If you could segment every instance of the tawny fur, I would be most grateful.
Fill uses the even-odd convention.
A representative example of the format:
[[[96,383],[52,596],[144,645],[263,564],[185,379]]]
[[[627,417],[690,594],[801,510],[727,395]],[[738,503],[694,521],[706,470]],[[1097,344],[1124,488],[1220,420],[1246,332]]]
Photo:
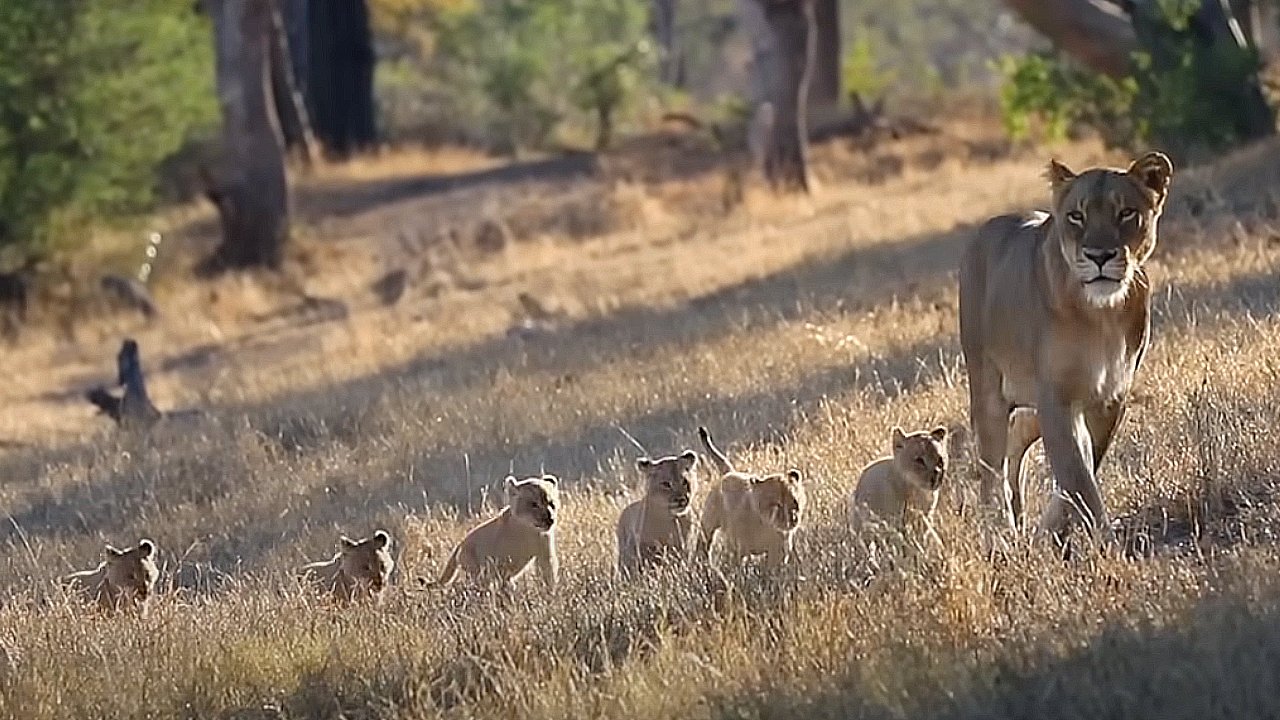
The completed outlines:
[[[791,554],[794,535],[803,517],[806,505],[806,496],[800,472],[794,468],[784,473],[761,476],[736,471],[721,451],[715,446],[706,428],[699,428],[700,439],[714,465],[723,475],[710,491],[703,506],[697,549],[698,556],[706,560],[717,533],[723,534],[723,546],[733,560],[738,561],[747,556],[763,555],[769,564],[778,565],[786,562]]]
[[[532,565],[536,565],[545,585],[552,588],[558,580],[559,567],[555,543],[555,530],[559,509],[558,479],[553,474],[521,480],[509,475],[503,483],[508,506],[496,516],[472,529],[452,552],[438,579],[433,582],[421,577],[420,582],[427,587],[443,587],[453,582],[461,571],[476,580],[498,582],[509,586]]]
[[[982,479],[981,493],[987,504],[995,506],[1007,527],[1020,527],[1023,508],[1019,482],[1008,474],[1010,414],[1016,407],[1034,408],[1056,489],[1040,521],[1040,529],[1059,538],[1079,519],[1104,533],[1111,523],[1095,475],[1124,414],[1128,393],[1149,342],[1151,290],[1143,266],[1157,245],[1157,226],[1174,172],[1170,162],[1162,153],[1147,153],[1126,170],[1097,168],[1077,174],[1055,160],[1048,169],[1053,199],[1051,212],[1028,219],[1006,215],[984,224],[965,251],[960,268],[960,333],[970,384],[970,421],[976,436]]]
[[[95,601],[102,609],[111,612],[133,608],[143,614],[147,613],[159,572],[154,559],[156,551],[155,545],[150,539],[141,539],[136,546],[123,550],[107,545],[105,549],[105,558],[96,568],[70,574],[65,578],[89,599]]]
[[[874,519],[915,535],[922,530],[936,541],[937,537],[932,528],[932,519],[946,474],[948,461],[946,442],[948,430],[940,426],[930,431],[907,433],[895,426],[890,433],[891,454],[873,461],[864,468],[849,501],[850,524],[856,532],[863,530],[869,520]]]
[[[693,534],[694,520],[691,505],[692,496],[696,489],[696,467],[698,458],[694,451],[688,450],[677,456],[668,456],[655,460],[640,458],[636,464],[645,481],[644,495],[621,511],[616,530],[619,571],[625,575],[658,563],[686,558]]]
[[[389,551],[391,540],[390,535],[384,530],[378,530],[370,537],[354,541],[343,534],[339,539],[339,550],[331,559],[307,564],[302,568],[303,572],[316,579],[340,601],[372,600],[376,602],[382,601],[394,567],[394,562]]]

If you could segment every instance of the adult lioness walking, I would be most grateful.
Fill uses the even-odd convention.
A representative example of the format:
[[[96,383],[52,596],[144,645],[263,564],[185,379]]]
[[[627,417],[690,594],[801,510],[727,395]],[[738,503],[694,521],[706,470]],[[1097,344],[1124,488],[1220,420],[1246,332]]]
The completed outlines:
[[[1020,413],[1019,423],[1038,420],[1056,489],[1041,519],[1040,528],[1060,538],[1078,516],[1097,532],[1109,528],[1109,519],[1095,476],[1125,410],[1127,395],[1149,340],[1151,294],[1143,265],[1155,248],[1157,224],[1167,196],[1174,167],[1165,155],[1153,151],[1134,161],[1128,170],[1096,168],[1077,174],[1054,160],[1047,170],[1052,189],[1052,212],[1029,218],[1000,216],[983,225],[964,253],[960,270],[960,334],[970,382],[970,419],[978,442],[984,502],[996,504],[1008,525],[1018,528],[1023,508],[1020,486],[1005,475],[1011,412],[1018,407],[1035,408],[1035,414]],[[1018,433],[1036,432],[1030,423]]]

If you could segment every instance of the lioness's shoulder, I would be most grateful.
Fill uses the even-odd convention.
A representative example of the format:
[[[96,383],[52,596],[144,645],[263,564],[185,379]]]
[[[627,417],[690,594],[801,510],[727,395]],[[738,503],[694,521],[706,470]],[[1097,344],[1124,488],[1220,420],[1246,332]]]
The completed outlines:
[[[993,217],[980,225],[974,234],[971,242],[976,243],[984,241],[999,240],[1016,235],[1035,235],[1046,230],[1050,217],[1048,213],[1041,211],[1033,211],[1029,213],[1013,214],[1005,214]]]

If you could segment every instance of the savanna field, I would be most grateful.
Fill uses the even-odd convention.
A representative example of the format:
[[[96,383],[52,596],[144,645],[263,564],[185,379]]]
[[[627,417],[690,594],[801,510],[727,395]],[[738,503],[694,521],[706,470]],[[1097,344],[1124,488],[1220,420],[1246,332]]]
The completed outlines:
[[[854,150],[837,141],[814,148],[818,187],[808,199],[778,198],[749,183],[739,200],[721,169],[677,164],[695,138],[675,132],[574,167],[505,175],[463,154],[409,154],[324,169],[295,188],[300,225],[285,277],[245,274],[198,283],[179,282],[210,239],[211,209],[194,207],[164,215],[156,294],[162,316],[150,323],[70,297],[50,298],[37,325],[0,351],[0,540],[0,718],[69,718],[933,718],[1262,717],[1280,715],[1280,451],[1280,144],[1262,144],[1177,172],[1153,262],[1154,341],[1135,385],[1134,403],[1100,472],[1108,505],[1125,526],[1123,552],[1061,557],[1018,538],[998,561],[982,551],[957,322],[956,262],[971,231],[990,215],[1046,206],[1043,166],[1052,154],[1076,168],[1128,161],[1089,143],[1012,149],[976,124],[953,123],[930,133]],[[804,471],[811,506],[785,569],[674,567],[628,582],[614,576],[616,516],[640,491],[635,458],[697,449],[696,426],[707,425],[739,468]],[[436,574],[465,531],[500,508],[502,477],[549,472],[561,477],[560,588],[549,594],[531,573],[509,600],[466,588],[418,591],[416,577]],[[952,463],[936,523],[944,545],[901,563],[846,530],[845,502],[863,465],[889,451],[889,429],[941,426],[952,428]],[[100,560],[104,542],[127,547],[145,536],[158,545],[161,592],[147,618],[99,615],[57,581]],[[392,535],[393,583],[382,606],[339,606],[299,578],[300,566],[332,556],[339,533],[365,538],[381,527]],[[122,338],[138,339],[153,399],[163,409],[203,408],[205,416],[129,440],[81,398],[85,388],[110,380]],[[370,288],[387,271],[407,269],[405,295],[389,306]],[[1029,488],[1033,513],[1046,495],[1048,474],[1036,445]],[[104,259],[141,240],[104,235],[91,244]],[[713,475],[704,461],[696,508]]]

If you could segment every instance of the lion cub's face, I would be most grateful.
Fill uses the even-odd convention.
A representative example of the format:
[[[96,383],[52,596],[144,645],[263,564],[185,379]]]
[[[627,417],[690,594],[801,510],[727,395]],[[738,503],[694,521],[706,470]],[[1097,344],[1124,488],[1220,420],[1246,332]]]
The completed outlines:
[[[559,507],[558,480],[555,475],[545,475],[518,481],[514,476],[509,476],[505,479],[504,484],[508,505],[514,518],[518,521],[536,529],[541,532],[549,532],[555,527]]]
[[[142,539],[136,546],[123,550],[118,549],[110,545],[106,545],[105,579],[112,589],[139,602],[145,601],[150,597],[159,573],[154,559],[155,553],[155,544],[147,539]]]
[[[697,464],[697,454],[690,449],[678,455],[663,457],[655,461],[648,458],[640,458],[637,462],[637,467],[645,477],[646,485],[645,492],[646,498],[659,500],[675,514],[682,514],[689,511],[691,498],[696,486],[696,479],[693,471]]]
[[[1113,307],[1125,300],[1136,272],[1152,253],[1156,243],[1156,226],[1166,198],[1173,171],[1171,161],[1164,155],[1154,151],[1134,161],[1127,171],[1104,168],[1090,169],[1078,175],[1057,161],[1051,161],[1048,171],[1054,194],[1054,222],[1058,226],[1062,254],[1082,289],[1084,299],[1093,307]]]
[[[803,486],[801,473],[794,468],[783,474],[774,474],[751,479],[751,502],[757,513],[773,527],[782,532],[789,532],[795,530],[801,522],[807,500]]]
[[[945,427],[940,426],[930,431],[924,431],[907,434],[899,427],[894,427],[891,432],[893,462],[900,476],[906,479],[919,489],[929,492],[939,489],[945,477],[948,458],[945,443],[948,431]]]
[[[355,588],[361,588],[375,594],[381,593],[387,587],[394,565],[389,551],[390,537],[385,530],[377,530],[372,537],[357,540],[353,540],[344,535],[340,537],[340,571]]]

